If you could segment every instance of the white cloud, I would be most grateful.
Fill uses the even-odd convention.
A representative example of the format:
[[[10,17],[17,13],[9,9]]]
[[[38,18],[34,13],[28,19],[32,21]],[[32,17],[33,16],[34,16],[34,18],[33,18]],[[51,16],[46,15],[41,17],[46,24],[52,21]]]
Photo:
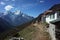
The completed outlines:
[[[11,5],[7,5],[7,7],[6,5],[4,9],[7,11],[12,10],[10,9],[15,8]]]
[[[40,3],[45,3],[43,2],[45,1],[41,0]]]
[[[3,2],[0,2],[1,5],[5,5],[6,4],[2,1]]]

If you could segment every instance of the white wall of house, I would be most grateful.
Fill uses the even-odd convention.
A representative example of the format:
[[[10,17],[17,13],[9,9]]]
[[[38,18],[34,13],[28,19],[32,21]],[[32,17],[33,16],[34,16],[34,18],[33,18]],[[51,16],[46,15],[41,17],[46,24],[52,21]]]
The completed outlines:
[[[51,15],[49,14],[50,15],[46,15],[46,22],[49,23],[51,22],[49,21],[53,21],[57,19],[57,13],[53,13],[55,14],[51,13]],[[53,16],[54,14],[54,19],[53,17],[51,18],[49,17]]]
[[[52,40],[56,40],[55,33],[55,25],[51,23],[49,22],[51,22],[58,19],[58,16],[60,19],[60,12],[54,12],[56,13],[47,14],[45,17],[45,21],[49,24],[49,28],[47,28],[47,32],[48,31],[50,35]],[[44,22],[44,17],[43,20]]]
[[[53,14],[52,12],[50,16],[50,14],[46,16],[46,22],[50,24],[49,25],[48,31],[51,37],[51,40],[56,40],[55,33],[55,25],[50,23],[52,21],[56,20],[57,18],[57,12]],[[54,17],[50,17],[53,16],[54,15]]]

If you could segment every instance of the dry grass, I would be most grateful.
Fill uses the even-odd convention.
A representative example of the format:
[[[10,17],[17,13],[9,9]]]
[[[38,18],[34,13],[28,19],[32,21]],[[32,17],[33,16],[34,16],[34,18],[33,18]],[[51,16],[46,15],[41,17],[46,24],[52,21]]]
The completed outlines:
[[[34,24],[29,25],[27,28],[26,28],[19,32],[20,36],[24,38],[26,40],[50,40],[49,35],[46,31],[45,26],[47,26],[40,23],[39,24],[37,23]]]
[[[18,34],[21,35],[19,36],[24,38],[24,40],[50,40],[49,35],[50,34],[46,32],[46,27],[45,29],[46,25],[39,23],[33,23],[35,24],[31,23],[31,24],[27,26],[23,29],[19,31],[18,30]],[[22,28],[17,28],[20,29]],[[7,40],[7,39],[6,38],[6,40]]]

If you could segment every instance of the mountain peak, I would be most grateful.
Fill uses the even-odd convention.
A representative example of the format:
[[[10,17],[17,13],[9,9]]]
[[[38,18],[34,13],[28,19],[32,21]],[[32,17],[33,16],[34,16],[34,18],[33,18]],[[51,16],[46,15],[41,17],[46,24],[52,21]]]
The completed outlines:
[[[33,18],[32,17],[27,15],[23,13],[19,10],[18,10],[14,12],[9,11],[7,12],[6,13],[3,17],[2,15],[2,18],[7,21],[12,25],[15,26],[20,25],[27,22],[31,21]]]
[[[14,14],[18,15],[22,13],[20,12],[22,11],[18,10],[17,11],[16,10]]]

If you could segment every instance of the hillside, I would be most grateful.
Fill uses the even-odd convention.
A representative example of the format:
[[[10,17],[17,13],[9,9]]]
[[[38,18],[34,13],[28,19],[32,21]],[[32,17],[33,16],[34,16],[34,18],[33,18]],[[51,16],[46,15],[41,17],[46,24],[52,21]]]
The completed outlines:
[[[60,10],[60,4],[56,4],[52,6],[49,10],[57,11]]]
[[[32,23],[20,31],[16,33],[18,34],[14,35],[14,37],[18,37],[16,36],[20,37],[23,37],[24,39],[25,40],[50,40],[49,33],[46,32],[46,27],[45,29],[46,25],[42,23]],[[6,40],[7,40],[7,39],[6,38]]]
[[[45,27],[44,29],[44,25],[36,23],[34,24],[32,24],[26,28],[19,32],[20,36],[21,36],[26,40],[49,40],[49,34],[47,33]]]

